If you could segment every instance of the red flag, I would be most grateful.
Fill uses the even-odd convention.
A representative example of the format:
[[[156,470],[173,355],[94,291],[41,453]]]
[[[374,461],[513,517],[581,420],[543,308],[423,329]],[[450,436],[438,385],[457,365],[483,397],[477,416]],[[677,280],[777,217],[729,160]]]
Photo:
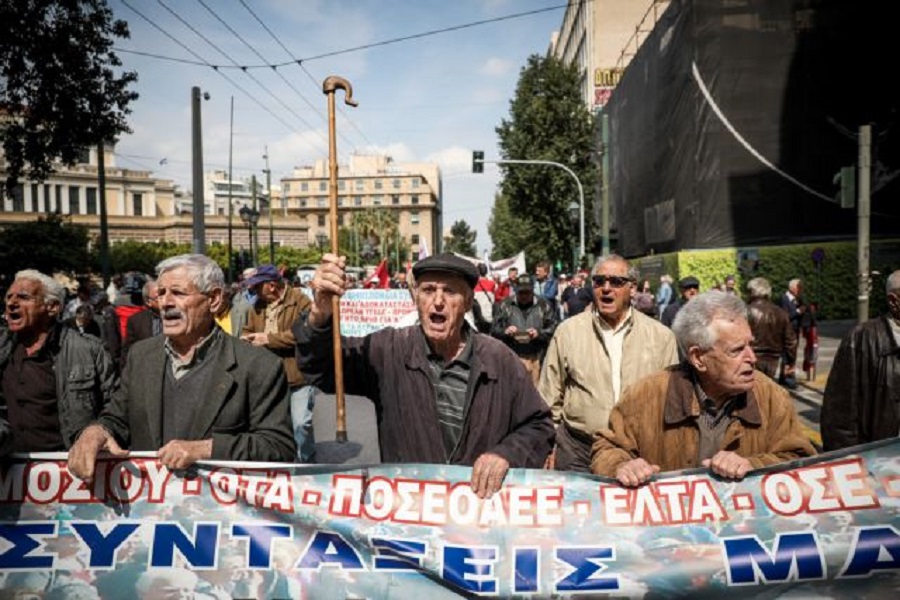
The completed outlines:
[[[368,279],[366,286],[368,288],[374,288],[385,289],[389,288],[389,281],[390,279],[387,266],[387,259],[383,259],[379,264],[372,276]]]

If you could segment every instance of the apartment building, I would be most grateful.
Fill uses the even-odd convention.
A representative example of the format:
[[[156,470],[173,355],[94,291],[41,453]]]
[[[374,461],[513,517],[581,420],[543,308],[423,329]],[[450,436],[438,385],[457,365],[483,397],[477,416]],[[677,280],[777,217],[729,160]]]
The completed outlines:
[[[350,227],[355,215],[369,209],[384,209],[396,216],[400,238],[411,247],[411,255],[404,259],[417,260],[419,243],[423,240],[432,253],[439,250],[442,227],[442,187],[440,169],[436,163],[396,163],[389,156],[355,154],[350,157],[348,165],[338,165],[338,227]],[[310,239],[330,235],[329,198],[329,176],[327,159],[319,159],[314,165],[295,168],[291,176],[280,179],[282,205],[289,216],[298,216],[308,227]]]

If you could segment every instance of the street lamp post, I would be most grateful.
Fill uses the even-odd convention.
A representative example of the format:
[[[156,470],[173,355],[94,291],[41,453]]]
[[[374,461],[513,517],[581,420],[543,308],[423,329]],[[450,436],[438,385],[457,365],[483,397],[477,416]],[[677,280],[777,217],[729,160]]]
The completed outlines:
[[[239,210],[239,214],[242,221],[247,225],[249,242],[251,254],[251,261],[255,267],[258,263],[257,250],[253,242],[254,236],[254,230],[258,223],[260,215],[259,211],[248,207],[245,205]]]
[[[315,236],[318,247],[320,251],[320,254],[324,254],[325,246],[328,240],[328,236],[323,232],[319,231]]]
[[[263,170],[266,175],[266,180],[268,199],[268,214],[269,236],[269,258],[271,264],[275,264],[275,254],[272,203],[273,203],[271,181],[271,172],[269,166],[269,160],[267,146],[265,148],[265,153],[263,157],[266,162],[266,168]]]
[[[573,223],[577,222],[579,213],[579,204],[573,201],[569,204],[568,209],[571,219]],[[573,248],[572,252],[573,254],[572,273],[574,273],[580,268],[579,259],[577,255],[577,249],[573,243]]]

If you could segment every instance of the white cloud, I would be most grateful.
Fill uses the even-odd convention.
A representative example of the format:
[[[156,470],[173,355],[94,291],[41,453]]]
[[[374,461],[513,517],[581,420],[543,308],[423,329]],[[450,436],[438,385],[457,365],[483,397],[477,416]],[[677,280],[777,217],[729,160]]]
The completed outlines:
[[[500,58],[494,57],[487,60],[480,68],[480,73],[487,76],[496,77],[504,76],[511,72],[516,66],[511,61]]]

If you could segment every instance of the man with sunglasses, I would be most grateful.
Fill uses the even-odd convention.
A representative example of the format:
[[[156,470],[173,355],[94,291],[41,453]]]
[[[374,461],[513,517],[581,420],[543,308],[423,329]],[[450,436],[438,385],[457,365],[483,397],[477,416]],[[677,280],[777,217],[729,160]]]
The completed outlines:
[[[341,337],[343,382],[347,393],[365,396],[375,403],[382,460],[386,463],[428,463],[472,466],[471,487],[480,498],[489,497],[499,490],[509,468],[541,468],[552,447],[553,427],[548,409],[515,354],[498,340],[478,333],[466,323],[465,314],[471,309],[478,272],[473,264],[450,253],[429,256],[412,265],[415,284],[413,294],[419,317],[418,324],[402,328],[387,327],[363,337]],[[346,291],[346,258],[325,254],[312,282],[316,296],[307,317],[294,325],[298,360],[308,383],[330,393],[335,389],[334,355],[332,325],[332,299]]]
[[[546,353],[539,385],[539,390],[552,411],[556,426],[556,448],[546,466],[560,470],[590,472],[591,443],[594,431],[607,427],[610,413],[627,387],[641,378],[678,361],[675,339],[671,331],[652,318],[631,308],[631,297],[637,275],[625,259],[616,255],[599,258],[592,271],[594,303],[592,308],[566,320],[557,328]]]
[[[94,424],[86,427],[68,454],[69,472],[87,482],[93,481],[97,456],[102,450],[120,458],[128,451],[156,451],[159,462],[171,470],[185,469],[200,460],[293,462],[296,449],[291,429],[288,388],[282,361],[266,350],[255,347],[229,335],[216,325],[215,316],[223,300],[224,276],[220,267],[205,255],[189,254],[167,258],[158,264],[158,294],[163,323],[163,334],[139,342],[132,348],[120,388]]]

